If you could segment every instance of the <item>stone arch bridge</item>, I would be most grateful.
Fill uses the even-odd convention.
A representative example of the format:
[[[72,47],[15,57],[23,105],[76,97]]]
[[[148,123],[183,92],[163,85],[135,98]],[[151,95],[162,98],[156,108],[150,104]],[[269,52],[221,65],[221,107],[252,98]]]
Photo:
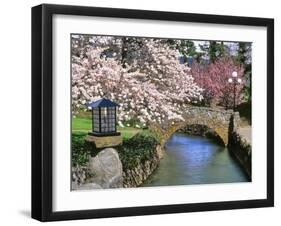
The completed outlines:
[[[205,107],[188,107],[186,111],[183,116],[184,120],[179,121],[175,122],[166,122],[166,124],[158,125],[151,125],[151,127],[156,133],[160,139],[161,145],[165,144],[172,134],[181,129],[183,129],[189,125],[201,125],[206,126],[214,131],[220,137],[226,147],[228,144],[230,132],[231,133],[236,130],[239,125],[240,121],[239,113],[232,110],[226,110],[216,109]]]

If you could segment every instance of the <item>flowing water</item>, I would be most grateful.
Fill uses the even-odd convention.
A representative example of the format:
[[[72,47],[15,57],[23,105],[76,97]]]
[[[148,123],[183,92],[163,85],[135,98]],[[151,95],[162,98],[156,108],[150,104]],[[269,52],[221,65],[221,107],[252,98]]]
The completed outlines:
[[[230,153],[227,148],[218,145],[208,138],[197,136],[192,136],[181,133],[175,133],[168,141],[165,147],[166,151],[163,159],[161,159],[159,167],[155,171],[146,181],[142,186],[157,186],[178,185],[201,184],[221,183],[240,182],[250,181],[238,163]]]

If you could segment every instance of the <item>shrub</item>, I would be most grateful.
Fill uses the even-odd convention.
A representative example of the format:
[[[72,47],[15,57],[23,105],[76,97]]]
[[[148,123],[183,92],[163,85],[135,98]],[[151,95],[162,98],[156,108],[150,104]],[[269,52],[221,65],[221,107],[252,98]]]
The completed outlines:
[[[137,134],[131,138],[124,141],[122,146],[117,147],[120,158],[123,166],[123,170],[125,171],[129,169],[132,169],[137,166],[138,163],[143,163],[143,162],[152,158],[156,150],[156,147],[159,143],[153,134],[146,132],[142,132]]]
[[[251,111],[252,109],[251,102],[245,102],[237,106],[236,110],[239,112],[240,116],[241,117],[246,119],[251,126],[252,118],[252,111]]]
[[[77,133],[72,133],[72,166],[77,166],[77,165],[81,166],[85,166],[87,164],[89,157],[91,153],[92,148],[84,139],[86,135],[86,133],[80,132],[75,132]]]

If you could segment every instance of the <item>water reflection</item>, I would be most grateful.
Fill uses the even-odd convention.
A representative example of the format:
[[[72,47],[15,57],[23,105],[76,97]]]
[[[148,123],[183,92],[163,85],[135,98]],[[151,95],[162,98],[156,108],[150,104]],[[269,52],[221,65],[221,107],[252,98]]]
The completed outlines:
[[[142,186],[182,185],[197,184],[224,183],[237,182],[245,182],[249,180],[236,161],[230,154],[227,148],[218,145],[209,139],[207,138],[196,136],[192,136],[181,133],[175,133],[165,145],[166,152],[163,159],[161,161],[159,167],[148,179]]]

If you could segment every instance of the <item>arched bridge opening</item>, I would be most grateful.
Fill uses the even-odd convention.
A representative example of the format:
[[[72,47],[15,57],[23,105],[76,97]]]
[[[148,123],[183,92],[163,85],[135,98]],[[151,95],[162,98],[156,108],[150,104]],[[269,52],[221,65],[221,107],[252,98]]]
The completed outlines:
[[[205,125],[195,124],[193,124],[189,125],[189,124],[175,132],[178,133],[183,133],[189,135],[196,136],[200,136],[208,138],[212,140],[216,143],[220,145],[225,146],[225,144],[220,135],[214,130]]]

